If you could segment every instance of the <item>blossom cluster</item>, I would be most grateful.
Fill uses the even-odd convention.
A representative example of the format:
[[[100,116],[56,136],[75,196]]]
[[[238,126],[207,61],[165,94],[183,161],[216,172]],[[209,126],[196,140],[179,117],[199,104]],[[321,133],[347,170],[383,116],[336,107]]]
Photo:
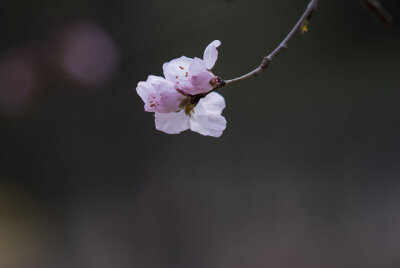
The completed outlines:
[[[212,91],[218,84],[219,78],[214,75],[211,71],[218,57],[218,48],[221,44],[220,40],[215,40],[208,45],[205,50],[203,55],[203,59],[197,58],[190,58],[183,56],[163,64],[163,69],[164,77],[149,75],[146,81],[139,82],[136,89],[137,93],[145,103],[144,107],[145,111],[154,113],[156,129],[169,134],[177,134],[189,129],[206,136],[219,137],[226,127],[226,120],[221,114],[225,106],[224,98],[220,95]]]

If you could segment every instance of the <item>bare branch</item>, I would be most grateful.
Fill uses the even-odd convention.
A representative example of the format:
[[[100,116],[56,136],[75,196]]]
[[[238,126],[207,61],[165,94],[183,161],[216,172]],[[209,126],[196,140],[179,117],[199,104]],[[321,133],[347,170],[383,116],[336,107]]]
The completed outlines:
[[[378,0],[360,0],[364,7],[372,11],[377,18],[385,25],[387,26],[391,26],[393,22],[393,18],[392,17],[383,7]]]
[[[268,67],[272,60],[284,50],[288,47],[289,42],[292,40],[296,33],[300,30],[305,31],[307,28],[302,29],[302,27],[306,27],[306,23],[310,20],[312,14],[316,11],[318,0],[311,0],[308,5],[306,9],[298,21],[288,34],[279,45],[279,46],[274,49],[272,53],[265,57],[263,59],[261,63],[257,68],[250,72],[242,76],[230,80],[222,81],[215,89],[221,88],[221,87],[232,84],[239,81],[245,80],[252,77],[258,76],[262,71]]]

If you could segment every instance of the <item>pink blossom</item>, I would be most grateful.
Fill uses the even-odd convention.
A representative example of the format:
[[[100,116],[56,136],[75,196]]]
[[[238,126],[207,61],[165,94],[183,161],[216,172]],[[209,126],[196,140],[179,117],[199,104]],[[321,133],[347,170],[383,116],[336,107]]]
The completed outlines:
[[[217,47],[222,43],[216,39],[208,45],[204,52],[203,59],[197,58],[188,58],[184,56],[164,64],[163,66],[165,78],[151,75],[148,77],[147,81],[138,83],[137,92],[144,102],[145,111],[155,113],[155,121],[156,129],[169,134],[177,134],[183,131],[190,129],[203,135],[217,137],[221,136],[226,126],[226,120],[221,114],[225,106],[224,98],[220,95],[214,92],[210,92],[216,85],[217,78],[210,71],[216,62],[218,55]]]
[[[177,88],[187,94],[194,95],[210,91],[215,85],[215,76],[210,70],[213,68],[218,57],[218,53],[217,49],[221,44],[220,40],[215,40],[208,45],[205,50],[202,59],[195,57],[194,59],[183,56],[166,63],[163,66],[164,75],[167,80],[173,82]]]
[[[206,136],[220,137],[226,126],[226,119],[221,115],[222,111],[225,107],[225,102],[223,97],[217,93],[213,92],[201,99],[193,109],[188,112],[183,109],[178,112],[168,113],[155,113],[155,119],[156,129],[169,134],[177,134],[188,129],[199,133]]]
[[[175,112],[181,109],[179,106],[185,96],[181,94],[174,88],[174,84],[168,81],[161,77],[150,75],[146,82],[139,82],[136,90],[139,96],[141,97],[145,104],[144,107],[145,111],[150,112],[166,113]]]

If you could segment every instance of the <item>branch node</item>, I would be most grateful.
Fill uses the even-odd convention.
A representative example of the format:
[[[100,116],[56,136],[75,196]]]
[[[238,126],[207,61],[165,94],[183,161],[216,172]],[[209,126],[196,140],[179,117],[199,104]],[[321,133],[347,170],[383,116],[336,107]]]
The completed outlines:
[[[262,69],[266,69],[270,63],[271,61],[270,57],[269,56],[265,56],[267,57],[264,57],[262,61],[260,66]]]

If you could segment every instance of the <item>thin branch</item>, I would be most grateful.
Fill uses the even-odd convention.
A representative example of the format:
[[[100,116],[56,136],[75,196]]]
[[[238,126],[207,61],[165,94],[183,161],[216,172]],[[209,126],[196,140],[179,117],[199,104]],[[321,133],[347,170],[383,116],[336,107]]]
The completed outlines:
[[[365,7],[373,12],[376,17],[385,25],[387,26],[391,26],[393,22],[393,18],[392,17],[383,7],[378,0],[360,0],[361,2],[364,6]]]
[[[310,19],[312,14],[316,11],[318,0],[311,0],[308,5],[306,9],[298,21],[288,34],[279,45],[272,53],[265,57],[263,59],[261,63],[257,68],[250,72],[240,77],[225,81],[221,80],[218,86],[214,90],[249,78],[257,76],[265,69],[268,67],[272,60],[284,50],[286,49],[289,43],[293,38],[298,31],[302,29],[302,27],[306,27],[305,23]]]

